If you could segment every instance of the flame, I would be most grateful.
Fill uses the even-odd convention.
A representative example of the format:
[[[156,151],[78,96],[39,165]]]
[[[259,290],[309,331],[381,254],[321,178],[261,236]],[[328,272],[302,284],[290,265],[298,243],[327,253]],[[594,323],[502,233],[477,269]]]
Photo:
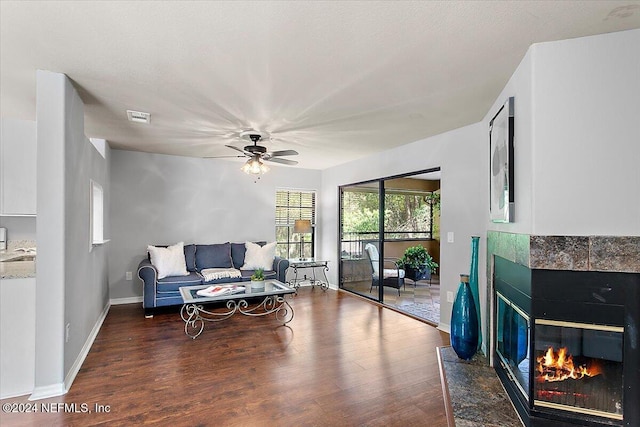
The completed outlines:
[[[542,381],[552,382],[561,381],[568,379],[580,379],[585,377],[592,377],[601,374],[601,369],[595,363],[575,365],[572,356],[565,347],[560,348],[556,354],[553,347],[549,347],[544,355],[537,357],[537,370],[539,374],[538,378]]]

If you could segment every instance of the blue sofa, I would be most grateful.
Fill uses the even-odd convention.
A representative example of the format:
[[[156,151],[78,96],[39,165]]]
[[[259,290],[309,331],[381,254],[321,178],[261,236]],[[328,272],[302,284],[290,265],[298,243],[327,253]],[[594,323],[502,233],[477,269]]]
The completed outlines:
[[[248,281],[255,270],[240,270],[242,275],[241,279],[235,278],[224,278],[206,282],[200,271],[205,268],[222,268],[231,267],[227,264],[230,253],[233,268],[239,269],[244,264],[246,247],[244,243],[227,243],[221,244],[214,244],[208,245],[192,244],[184,246],[184,251],[187,270],[189,274],[185,276],[169,276],[158,280],[158,272],[151,262],[149,255],[139,263],[137,275],[143,282],[143,305],[146,317],[152,317],[155,308],[164,306],[183,305],[179,290],[180,287],[193,285],[225,283],[237,281]],[[265,270],[265,279],[276,279],[282,282],[286,282],[286,271],[289,266],[288,260],[275,256],[273,263],[272,270]],[[262,246],[266,242],[256,242]]]

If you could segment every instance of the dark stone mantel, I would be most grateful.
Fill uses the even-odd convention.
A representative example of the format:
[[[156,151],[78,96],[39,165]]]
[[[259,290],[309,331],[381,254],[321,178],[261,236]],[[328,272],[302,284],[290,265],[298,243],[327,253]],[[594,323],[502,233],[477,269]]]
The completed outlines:
[[[490,231],[487,237],[487,255],[488,268],[492,260],[492,256],[496,255],[532,269],[568,270],[577,271],[594,271],[640,273],[640,236],[551,236],[519,234]],[[490,274],[490,268],[486,270]]]

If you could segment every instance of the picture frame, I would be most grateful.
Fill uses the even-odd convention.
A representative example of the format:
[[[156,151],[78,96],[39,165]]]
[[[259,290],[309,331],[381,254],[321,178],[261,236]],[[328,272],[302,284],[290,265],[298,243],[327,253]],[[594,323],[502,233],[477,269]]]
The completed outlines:
[[[490,221],[497,223],[505,223],[514,222],[515,215],[514,149],[514,97],[509,97],[489,123],[490,160],[489,158],[490,172]]]

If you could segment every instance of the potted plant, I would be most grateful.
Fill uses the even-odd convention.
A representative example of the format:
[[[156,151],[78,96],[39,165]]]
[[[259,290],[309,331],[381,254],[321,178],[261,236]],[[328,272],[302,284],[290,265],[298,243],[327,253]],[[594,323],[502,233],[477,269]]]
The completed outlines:
[[[405,277],[406,277],[414,281],[423,280],[429,280],[434,272],[438,265],[423,246],[417,245],[406,249],[403,256],[400,260],[405,270]]]
[[[251,285],[252,289],[255,289],[264,288],[265,284],[264,283],[265,278],[264,277],[264,270],[260,268],[258,268],[251,277]]]

